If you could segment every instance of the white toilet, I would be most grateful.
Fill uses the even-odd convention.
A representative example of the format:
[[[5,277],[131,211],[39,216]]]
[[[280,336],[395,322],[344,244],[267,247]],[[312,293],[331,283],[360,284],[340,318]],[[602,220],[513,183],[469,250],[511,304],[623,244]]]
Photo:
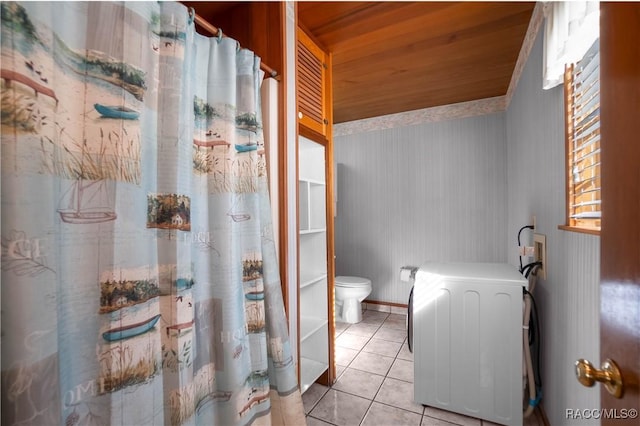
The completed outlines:
[[[354,324],[360,322],[362,318],[361,302],[371,293],[372,289],[371,280],[362,277],[346,276],[337,276],[335,279],[335,308],[336,321],[350,323]]]

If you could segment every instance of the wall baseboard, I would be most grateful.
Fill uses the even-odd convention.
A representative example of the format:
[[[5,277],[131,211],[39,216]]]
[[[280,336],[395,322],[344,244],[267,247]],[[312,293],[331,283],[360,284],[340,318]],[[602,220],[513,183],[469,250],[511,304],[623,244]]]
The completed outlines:
[[[382,312],[394,314],[406,315],[408,305],[404,304],[371,300],[365,299],[362,303],[364,309],[369,310]]]

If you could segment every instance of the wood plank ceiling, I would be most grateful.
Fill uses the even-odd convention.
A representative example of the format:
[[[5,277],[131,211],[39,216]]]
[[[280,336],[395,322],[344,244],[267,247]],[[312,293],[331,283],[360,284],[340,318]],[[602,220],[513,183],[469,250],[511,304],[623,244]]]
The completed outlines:
[[[318,42],[333,54],[333,72],[334,122],[338,123],[430,107],[505,95],[528,25],[535,3],[510,2],[298,2],[298,21],[311,32]]]
[[[297,3],[298,22],[323,47],[333,54],[333,93],[334,123],[339,123],[425,108],[505,95],[536,2],[336,2],[302,1]],[[216,26],[216,13],[225,12],[243,2],[182,2],[195,6],[196,12]]]

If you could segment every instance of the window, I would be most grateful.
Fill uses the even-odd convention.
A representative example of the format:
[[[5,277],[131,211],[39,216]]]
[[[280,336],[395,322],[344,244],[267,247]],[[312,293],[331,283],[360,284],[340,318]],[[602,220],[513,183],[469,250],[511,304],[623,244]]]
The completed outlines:
[[[601,218],[600,151],[599,52],[599,1],[562,1],[560,2],[544,2],[545,22],[543,88],[550,89],[564,82],[565,106],[566,164],[566,217],[564,225],[560,225],[561,229],[599,234]]]
[[[566,67],[564,81],[567,167],[567,211],[566,226],[572,229],[596,232],[600,231],[601,215],[600,143],[600,112],[599,43],[597,39],[581,60]]]

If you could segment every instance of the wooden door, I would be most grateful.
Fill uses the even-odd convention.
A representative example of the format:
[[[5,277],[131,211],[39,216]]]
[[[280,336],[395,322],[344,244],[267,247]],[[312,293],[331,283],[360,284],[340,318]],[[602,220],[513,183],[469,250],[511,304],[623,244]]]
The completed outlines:
[[[616,409],[603,414],[602,425],[637,424],[638,419],[625,418],[633,415],[632,409],[640,410],[640,165],[640,42],[640,3],[616,3],[602,2],[601,7],[601,87],[602,205],[601,262],[600,362],[611,358],[620,368],[623,379],[623,394],[621,399],[614,398],[601,385],[601,405],[603,409]],[[611,413],[621,418],[609,419]]]

